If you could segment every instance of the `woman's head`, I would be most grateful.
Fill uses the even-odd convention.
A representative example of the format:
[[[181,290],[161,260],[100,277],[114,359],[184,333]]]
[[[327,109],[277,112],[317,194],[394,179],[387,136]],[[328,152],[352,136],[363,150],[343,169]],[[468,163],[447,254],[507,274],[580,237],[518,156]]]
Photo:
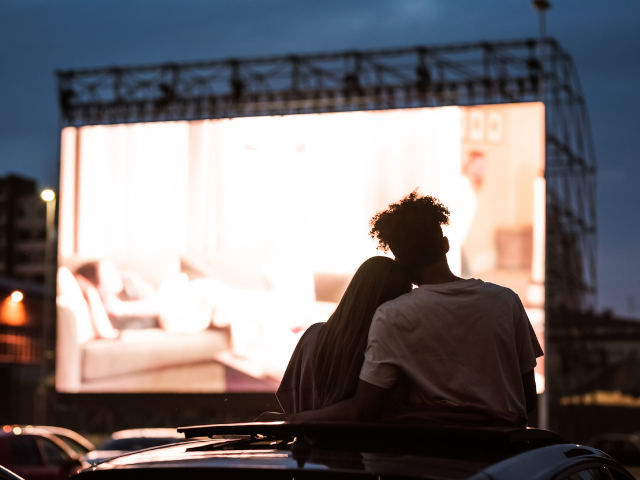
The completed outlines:
[[[354,306],[367,304],[375,310],[381,304],[411,290],[411,283],[406,271],[397,261],[385,256],[374,256],[363,262],[354,274],[345,291],[338,307],[351,302],[356,302]]]
[[[97,287],[99,285],[100,281],[99,265],[98,261],[91,261],[83,264],[76,268],[75,273],[77,275],[79,275],[90,281],[93,285]]]
[[[387,257],[376,256],[368,259],[356,271],[336,309],[321,331],[315,353],[316,360],[314,370],[318,396],[321,405],[327,405],[351,396],[355,391],[364,356],[370,324],[376,309],[385,302],[410,291],[412,286],[407,274],[399,263]]]
[[[105,259],[101,259],[84,263],[76,269],[75,273],[82,276],[88,280],[103,293],[110,294],[117,294],[121,292],[124,287],[122,276],[120,272],[113,262]]]

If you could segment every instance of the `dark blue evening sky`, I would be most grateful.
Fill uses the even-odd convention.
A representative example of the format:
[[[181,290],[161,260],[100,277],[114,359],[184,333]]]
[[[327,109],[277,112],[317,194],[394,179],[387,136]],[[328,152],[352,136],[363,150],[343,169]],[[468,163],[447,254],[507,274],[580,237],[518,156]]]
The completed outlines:
[[[0,0],[0,175],[13,172],[36,178],[42,186],[57,186],[58,144],[59,127],[54,71],[60,69],[279,54],[412,45],[530,37],[538,35],[538,16],[528,0],[125,0]],[[599,309],[610,308],[620,315],[640,316],[640,187],[638,112],[640,101],[640,2],[633,0],[554,0],[547,16],[547,29],[575,59],[589,109],[598,161],[598,237]]]

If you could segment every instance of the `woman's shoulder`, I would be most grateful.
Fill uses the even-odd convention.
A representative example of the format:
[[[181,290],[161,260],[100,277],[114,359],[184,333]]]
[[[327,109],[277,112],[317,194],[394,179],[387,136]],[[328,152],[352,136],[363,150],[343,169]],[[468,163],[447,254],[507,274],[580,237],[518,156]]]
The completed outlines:
[[[322,329],[326,322],[319,322],[309,326],[304,332],[301,337],[300,339],[301,343],[303,340],[307,341],[312,338],[317,336]]]
[[[321,322],[310,325],[302,334],[299,338],[296,346],[292,356],[292,360],[293,360],[300,356],[304,351],[308,350],[310,346],[315,345],[319,334],[325,322]]]
[[[318,322],[311,325],[306,329],[305,334],[313,332],[318,331],[327,323],[325,322]]]

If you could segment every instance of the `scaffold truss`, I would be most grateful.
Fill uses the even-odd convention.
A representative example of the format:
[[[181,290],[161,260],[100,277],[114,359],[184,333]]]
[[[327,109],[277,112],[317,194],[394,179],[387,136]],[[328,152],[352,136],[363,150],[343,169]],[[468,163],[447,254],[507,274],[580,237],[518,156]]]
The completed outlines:
[[[375,50],[279,56],[154,65],[59,71],[56,75],[63,126],[225,118],[244,116],[274,115],[455,105],[474,105],[542,101],[546,104],[547,253],[546,263],[547,307],[563,306],[575,309],[588,309],[594,306],[596,283],[595,235],[596,231],[595,186],[596,163],[587,111],[577,73],[571,57],[554,39],[546,38],[542,41],[531,39]]]

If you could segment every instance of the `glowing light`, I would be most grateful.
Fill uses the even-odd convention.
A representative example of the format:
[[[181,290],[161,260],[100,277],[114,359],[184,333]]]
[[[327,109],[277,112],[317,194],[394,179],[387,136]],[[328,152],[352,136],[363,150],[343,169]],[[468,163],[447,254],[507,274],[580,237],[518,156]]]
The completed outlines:
[[[2,429],[5,433],[8,433],[12,431],[12,427],[9,425],[4,425]]]
[[[13,428],[13,432],[15,435],[19,435],[23,432],[22,431],[21,427],[17,426]]]
[[[24,296],[22,292],[18,290],[16,290],[12,292],[10,296],[12,302],[17,303],[21,303],[24,298]]]
[[[4,299],[0,305],[0,323],[15,326],[26,325],[28,322],[28,316],[23,302],[14,300],[13,294]]]
[[[53,201],[56,197],[55,192],[51,189],[43,189],[40,195],[42,200],[46,202],[48,202]]]

